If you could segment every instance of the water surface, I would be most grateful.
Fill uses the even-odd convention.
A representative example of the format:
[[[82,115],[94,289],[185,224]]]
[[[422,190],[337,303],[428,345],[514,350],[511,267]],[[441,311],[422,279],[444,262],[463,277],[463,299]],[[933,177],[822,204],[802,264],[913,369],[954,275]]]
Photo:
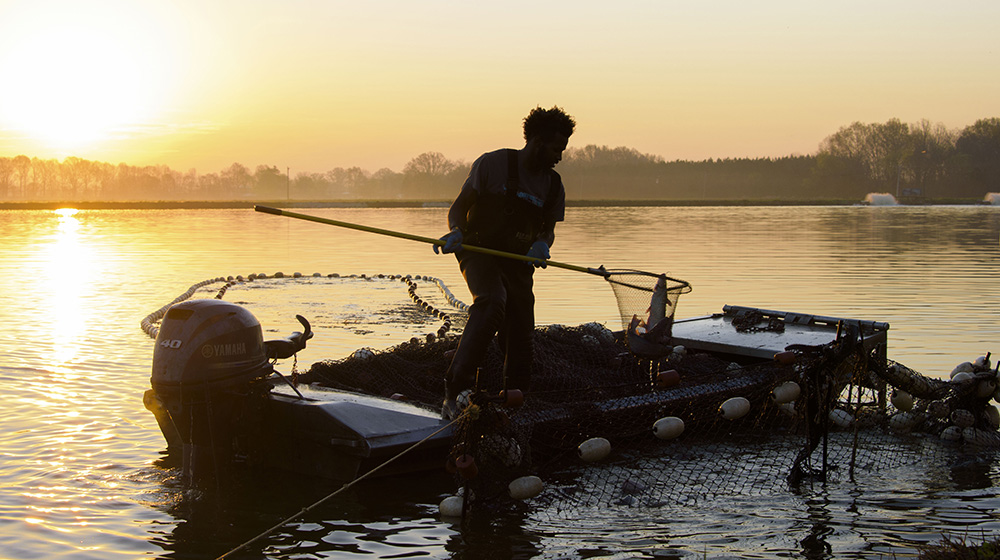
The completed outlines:
[[[246,492],[218,500],[199,499],[180,487],[176,466],[163,459],[164,441],[141,399],[148,384],[153,342],[138,326],[141,319],[203,279],[255,273],[408,274],[440,277],[461,300],[470,299],[452,257],[436,256],[426,245],[242,210],[0,211],[0,326],[0,462],[0,558],[213,558],[336,489],[324,483],[282,475],[252,482]],[[552,258],[566,263],[664,272],[692,283],[694,290],[680,299],[678,316],[707,315],[731,304],[889,322],[889,356],[929,375],[945,377],[956,364],[999,349],[1000,208],[924,207],[571,208],[558,230]],[[448,478],[419,476],[356,487],[251,548],[250,557],[374,557],[479,558],[494,549],[499,557],[588,558],[727,557],[786,558],[902,557],[913,553],[915,544],[938,540],[943,533],[971,536],[997,533],[997,462],[979,459],[933,468],[912,464],[865,480],[794,494],[735,496],[690,508],[636,509],[558,516],[540,511],[484,528],[462,528],[437,518],[436,503],[453,489]],[[298,330],[295,313],[308,316],[317,335],[297,358],[300,369],[320,359],[341,357],[362,346],[385,348],[436,329],[434,320],[412,312],[404,284],[329,278],[283,284],[258,283],[232,288],[224,298],[247,306],[262,322],[267,339]],[[540,324],[598,321],[621,328],[612,290],[597,277],[551,267],[536,274],[537,319]],[[446,209],[315,209],[306,213],[427,236],[442,235]],[[218,284],[195,297],[211,297]]]

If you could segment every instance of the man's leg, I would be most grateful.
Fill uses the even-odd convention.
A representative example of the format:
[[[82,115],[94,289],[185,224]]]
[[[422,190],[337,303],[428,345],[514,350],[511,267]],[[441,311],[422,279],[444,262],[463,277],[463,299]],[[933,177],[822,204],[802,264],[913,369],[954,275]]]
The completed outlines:
[[[504,270],[504,281],[507,291],[507,302],[500,340],[501,348],[505,351],[504,374],[504,387],[510,389],[529,390],[534,363],[533,345],[534,319],[534,311],[533,278],[534,268],[531,264],[519,261],[507,260],[501,265]]]
[[[453,399],[463,390],[472,388],[475,383],[476,372],[484,357],[488,346],[502,323],[507,299],[507,291],[503,284],[501,270],[498,263],[499,258],[461,250],[458,255],[461,270],[473,297],[473,302],[469,309],[469,317],[455,354],[446,374],[446,400]]]

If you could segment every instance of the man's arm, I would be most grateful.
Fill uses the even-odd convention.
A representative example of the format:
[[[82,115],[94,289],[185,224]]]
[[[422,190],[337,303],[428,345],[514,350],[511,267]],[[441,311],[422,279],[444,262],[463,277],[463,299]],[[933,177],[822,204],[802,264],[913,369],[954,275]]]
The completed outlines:
[[[563,220],[565,209],[565,191],[559,174],[553,170],[551,173],[550,200],[547,200],[543,208],[544,218],[542,230],[537,239],[543,241],[551,248],[554,242],[554,230],[556,223]]]
[[[554,224],[541,233],[538,238],[539,240],[543,241],[551,248],[554,243]]]
[[[458,228],[464,232],[468,228],[468,212],[474,204],[477,198],[477,191],[472,188],[463,188],[458,196],[450,208],[448,215],[448,224],[450,229]]]

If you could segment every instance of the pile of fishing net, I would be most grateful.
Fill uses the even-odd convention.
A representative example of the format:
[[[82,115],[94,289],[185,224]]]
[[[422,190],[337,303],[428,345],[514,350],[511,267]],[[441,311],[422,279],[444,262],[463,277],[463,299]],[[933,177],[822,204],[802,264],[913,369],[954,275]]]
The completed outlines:
[[[540,326],[534,332],[535,368],[531,390],[520,403],[502,390],[502,353],[494,341],[487,350],[470,405],[454,427],[453,446],[441,465],[454,473],[464,514],[536,505],[535,511],[580,515],[588,508],[663,506],[795,490],[799,485],[842,481],[907,464],[927,464],[928,469],[966,453],[978,457],[1000,450],[998,372],[987,355],[958,365],[947,380],[928,377],[886,358],[884,345],[866,346],[863,322],[845,324],[831,344],[793,349],[769,360],[687,349],[673,344],[669,330],[680,295],[691,289],[685,282],[639,271],[607,271],[621,311],[621,329],[598,323]],[[318,362],[294,381],[411,402],[436,412],[440,410],[444,378],[468,309],[436,278],[395,275],[326,276],[329,281],[367,286],[393,282],[405,284],[416,317],[430,314],[441,322],[436,330],[387,349],[360,348],[344,359]],[[279,275],[211,279],[191,287],[178,301],[221,281],[215,297],[222,298],[230,288],[280,281],[312,286],[321,276]],[[782,331],[781,318],[748,314],[732,320],[739,331]],[[143,328],[155,337],[156,320],[169,305],[144,320]],[[426,293],[435,286],[445,298]]]
[[[659,348],[635,344],[634,334],[643,332],[657,275],[627,277],[616,288],[624,329],[615,331],[600,323],[541,326],[534,331],[535,368],[531,390],[521,401],[504,392],[502,382],[503,356],[495,340],[488,349],[469,406],[456,425],[452,450],[441,466],[454,473],[464,514],[524,506],[518,499],[529,498],[548,512],[579,511],[581,507],[632,507],[686,504],[713,498],[785,491],[801,484],[852,479],[860,474],[919,461],[939,461],[960,445],[986,449],[1000,448],[1000,417],[989,400],[997,396],[997,372],[986,357],[957,368],[952,381],[929,378],[885,358],[885,347],[865,348],[857,325],[823,347],[799,348],[780,359],[765,360],[697,351],[669,345],[669,337],[655,341]],[[439,331],[438,336],[412,340],[385,350],[360,349],[347,358],[315,363],[297,382],[409,401],[439,411],[444,390],[443,377],[460,336]],[[678,295],[688,288],[678,285],[668,302],[667,318],[672,317]],[[757,328],[775,328],[773,320]]]

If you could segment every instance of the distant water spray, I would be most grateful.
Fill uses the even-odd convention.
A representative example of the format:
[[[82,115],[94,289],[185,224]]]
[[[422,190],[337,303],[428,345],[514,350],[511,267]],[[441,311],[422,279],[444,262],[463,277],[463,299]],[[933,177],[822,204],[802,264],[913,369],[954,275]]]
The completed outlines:
[[[996,205],[1000,205],[1000,193],[992,192],[988,192],[984,198],[984,202],[989,204]]]
[[[872,206],[893,206],[898,204],[897,200],[892,194],[886,193],[868,193],[865,198],[866,203]]]

